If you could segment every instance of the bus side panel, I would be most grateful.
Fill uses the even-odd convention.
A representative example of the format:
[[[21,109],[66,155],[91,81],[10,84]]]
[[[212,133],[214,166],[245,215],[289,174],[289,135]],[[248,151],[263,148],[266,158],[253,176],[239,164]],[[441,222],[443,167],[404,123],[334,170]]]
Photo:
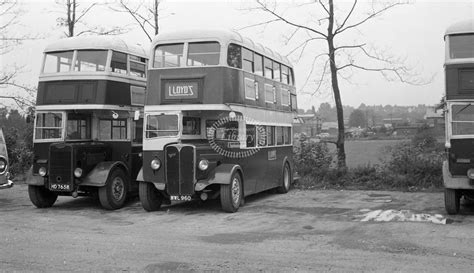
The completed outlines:
[[[267,155],[269,159],[268,161],[269,163],[266,172],[266,183],[267,189],[273,188],[277,187],[281,185],[283,162],[284,159],[287,158],[292,161],[293,151],[292,146],[283,146],[279,147],[267,148]],[[290,161],[290,167],[292,165]]]

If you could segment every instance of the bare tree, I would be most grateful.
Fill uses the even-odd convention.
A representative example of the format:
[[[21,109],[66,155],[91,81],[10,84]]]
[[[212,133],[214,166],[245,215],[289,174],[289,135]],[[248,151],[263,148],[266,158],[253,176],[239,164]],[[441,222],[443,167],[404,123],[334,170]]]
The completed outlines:
[[[159,6],[161,2],[160,0],[141,0],[139,1],[121,0],[116,1],[118,8],[111,7],[113,11],[128,13],[133,19],[150,41],[152,41],[153,37],[159,33]]]
[[[18,19],[22,14],[21,10],[19,9],[17,0],[0,0],[0,18],[3,18],[0,22],[0,56],[8,53],[24,41],[32,38],[25,34],[21,34],[17,31],[12,31],[13,28],[18,25]],[[24,110],[33,105],[36,92],[35,89],[16,82],[15,78],[22,68],[15,65],[10,65],[7,67],[2,67],[0,74],[0,99],[12,99],[18,106]],[[15,95],[10,94],[15,92]]]
[[[281,22],[291,27],[292,31],[287,40],[288,42],[298,36],[302,37],[298,45],[289,54],[298,54],[300,59],[314,42],[325,42],[327,49],[313,59],[311,70],[304,85],[314,76],[315,69],[320,68],[319,74],[314,81],[316,87],[311,94],[316,94],[323,86],[329,80],[333,95],[337,112],[338,136],[334,143],[337,148],[337,160],[339,168],[346,168],[346,158],[344,142],[345,135],[342,100],[340,89],[339,78],[349,80],[354,71],[360,70],[380,73],[384,78],[390,81],[396,80],[410,84],[426,84],[416,74],[413,69],[407,66],[403,59],[395,57],[375,48],[371,48],[365,43],[340,44],[344,36],[353,31],[357,31],[359,27],[380,16],[391,9],[408,3],[399,1],[378,3],[372,1],[367,12],[360,11],[360,4],[358,0],[353,0],[347,11],[335,4],[333,0],[316,0],[297,5],[303,7],[308,14],[313,11],[319,14],[320,18],[311,18],[310,22],[300,23],[299,18],[294,18],[285,14],[286,10],[278,9],[277,4],[272,5],[262,0],[257,0],[257,9],[271,15],[273,19],[252,26]],[[322,61],[322,65],[317,65],[317,61]]]
[[[106,28],[98,26],[89,26],[85,21],[85,16],[90,13],[92,9],[100,4],[97,2],[93,2],[81,10],[80,7],[81,5],[78,0],[57,0],[56,3],[66,10],[65,16],[57,18],[58,25],[62,26],[67,28],[67,32],[64,32],[67,37],[79,36],[83,34],[88,33],[102,35],[117,35],[121,34],[125,31],[122,27],[118,27]],[[77,32],[77,31],[79,24],[83,30]]]

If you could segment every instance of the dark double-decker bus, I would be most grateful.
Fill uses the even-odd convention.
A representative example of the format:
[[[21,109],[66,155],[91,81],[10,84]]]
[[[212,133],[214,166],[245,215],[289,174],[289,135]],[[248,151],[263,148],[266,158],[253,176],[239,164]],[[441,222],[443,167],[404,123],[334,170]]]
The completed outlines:
[[[445,36],[446,51],[445,66],[445,73],[446,103],[445,107],[446,135],[446,159],[443,164],[443,177],[445,189],[445,206],[447,213],[452,214],[458,213],[460,208],[460,200],[462,196],[470,199],[474,199],[474,20],[471,19],[454,24],[447,29]]]
[[[147,84],[147,94],[145,108],[143,167],[139,175],[139,195],[143,208],[148,211],[158,210],[163,203],[169,204],[173,201],[220,199],[223,211],[236,212],[246,196],[274,188],[281,193],[287,193],[293,180],[292,139],[292,123],[297,109],[293,70],[287,59],[263,46],[243,37],[238,32],[223,30],[207,30],[203,31],[185,31],[159,34],[153,41]]]
[[[47,46],[45,50],[39,80],[34,127],[34,162],[27,180],[30,200],[36,206],[40,208],[53,206],[59,194],[76,197],[80,195],[98,195],[101,205],[107,209],[117,209],[123,206],[128,194],[133,190],[137,191],[135,180],[142,164],[141,154],[142,150],[143,115],[146,81],[147,53],[139,46],[131,45],[116,37],[98,36],[100,37],[77,37],[60,40]]]

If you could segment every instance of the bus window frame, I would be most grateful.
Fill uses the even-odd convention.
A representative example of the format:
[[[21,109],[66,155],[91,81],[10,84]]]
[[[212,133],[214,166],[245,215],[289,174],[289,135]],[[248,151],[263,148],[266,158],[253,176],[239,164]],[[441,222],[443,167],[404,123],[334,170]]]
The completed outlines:
[[[216,40],[213,40],[209,41],[193,41],[185,42],[185,45],[183,50],[184,64],[184,67],[207,67],[218,66],[221,64],[222,46],[221,42],[220,42]],[[210,54],[217,55],[217,63],[215,64],[192,65],[188,64],[190,60],[194,62],[194,60],[190,59],[189,56],[200,55],[208,55]],[[190,54],[189,49],[190,51],[190,45],[201,44],[212,44],[210,43],[217,44],[219,48],[217,52],[195,53]],[[183,66],[179,66],[179,67],[183,67]]]
[[[454,135],[453,128],[453,123],[456,122],[456,121],[453,121],[453,107],[457,105],[464,106],[466,106],[472,103],[471,107],[474,107],[474,102],[454,102],[448,104],[449,113],[448,114],[448,124],[446,124],[447,128],[448,135],[447,140],[452,139],[470,139],[474,138],[474,133],[472,134],[464,134],[462,135],[458,134]],[[462,122],[473,123],[474,126],[474,121],[457,121],[458,122]]]
[[[66,122],[66,112],[64,111],[37,111],[35,114],[34,126],[33,135],[33,143],[46,143],[59,141],[63,141],[65,140]],[[37,124],[38,120],[37,115],[40,114],[49,114],[47,113],[52,113],[61,114],[61,127],[53,127],[56,128],[61,128],[61,137],[59,138],[37,139],[36,136]],[[40,128],[44,128],[46,127],[42,127]]]
[[[115,119],[107,117],[98,117],[97,122],[97,140],[107,142],[132,142],[131,137],[131,119],[129,118],[121,118]],[[103,121],[110,121],[111,127],[110,126],[111,132],[111,137],[112,137],[114,125],[113,127],[113,121],[124,121],[127,123],[124,127],[126,131],[125,134],[126,134],[126,138],[122,139],[118,138],[113,138],[107,139],[101,138],[100,133],[100,127],[101,129],[100,122]]]
[[[144,120],[144,134],[143,139],[150,140],[154,139],[169,138],[176,138],[180,139],[183,137],[182,132],[182,124],[181,126],[182,118],[182,112],[168,111],[166,112],[153,112],[145,113]],[[177,134],[175,135],[158,136],[154,137],[147,137],[147,126],[147,120],[149,116],[158,116],[161,115],[176,115],[178,119],[178,123]],[[174,130],[166,130],[169,131],[176,131]],[[153,131],[157,131],[159,130],[155,130]]]

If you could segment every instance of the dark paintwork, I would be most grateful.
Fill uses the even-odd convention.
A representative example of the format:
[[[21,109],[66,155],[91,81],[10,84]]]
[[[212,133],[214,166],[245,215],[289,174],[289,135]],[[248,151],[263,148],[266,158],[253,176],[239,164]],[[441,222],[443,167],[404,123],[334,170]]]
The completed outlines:
[[[281,105],[281,89],[284,85],[291,93],[295,93],[295,87],[278,82],[278,83],[260,76],[254,75],[250,73],[227,67],[206,67],[202,68],[196,67],[191,68],[169,69],[157,69],[149,71],[147,86],[147,94],[146,105],[185,104],[215,104],[232,103],[248,105],[270,109],[289,111],[290,107]],[[198,98],[194,99],[166,100],[164,87],[167,81],[176,81],[178,80],[193,80],[198,82],[199,90]],[[244,86],[244,77],[258,80],[259,90],[259,98],[257,101],[245,99]],[[265,103],[264,83],[275,85],[276,89],[276,93],[277,103]]]
[[[474,84],[472,84],[467,88],[462,88],[460,81],[461,73],[467,73],[472,77],[471,82],[474,82],[474,64],[457,64],[453,65],[445,65],[446,85],[446,100],[467,99],[474,99]]]
[[[235,164],[240,165],[244,174],[244,195],[246,196],[279,186],[281,182],[283,161],[286,158],[293,167],[292,156],[292,146],[272,147],[264,147],[251,157],[237,159],[225,157],[216,153],[205,140],[182,142],[192,144],[196,146],[196,160],[194,167],[196,171],[197,181],[209,179],[217,165],[222,164]],[[177,155],[171,159],[164,160],[163,151],[144,151],[144,165],[143,167],[144,181],[151,182],[156,182],[169,183],[165,177],[165,168],[173,181],[172,185],[167,185],[167,190],[169,195],[177,195],[178,187],[174,184],[176,183],[179,170],[175,167],[178,163]],[[156,156],[161,159],[163,166],[158,171],[152,172],[149,162]],[[210,163],[209,169],[205,172],[198,170],[198,163],[203,158],[208,159]],[[268,153],[271,151],[276,151],[276,158],[273,160],[268,160]],[[173,148],[173,153],[177,152],[175,147],[168,147],[167,149]],[[240,149],[234,149],[236,152]]]
[[[451,147],[448,151],[449,172],[453,175],[459,175],[466,176],[469,168],[474,168],[474,139],[451,139]],[[455,159],[470,159],[470,163],[457,163]]]
[[[127,83],[108,80],[66,80],[62,81],[54,81],[40,82],[38,86],[37,105],[66,104],[96,104],[119,105],[131,105],[131,99],[130,88],[131,84]]]

